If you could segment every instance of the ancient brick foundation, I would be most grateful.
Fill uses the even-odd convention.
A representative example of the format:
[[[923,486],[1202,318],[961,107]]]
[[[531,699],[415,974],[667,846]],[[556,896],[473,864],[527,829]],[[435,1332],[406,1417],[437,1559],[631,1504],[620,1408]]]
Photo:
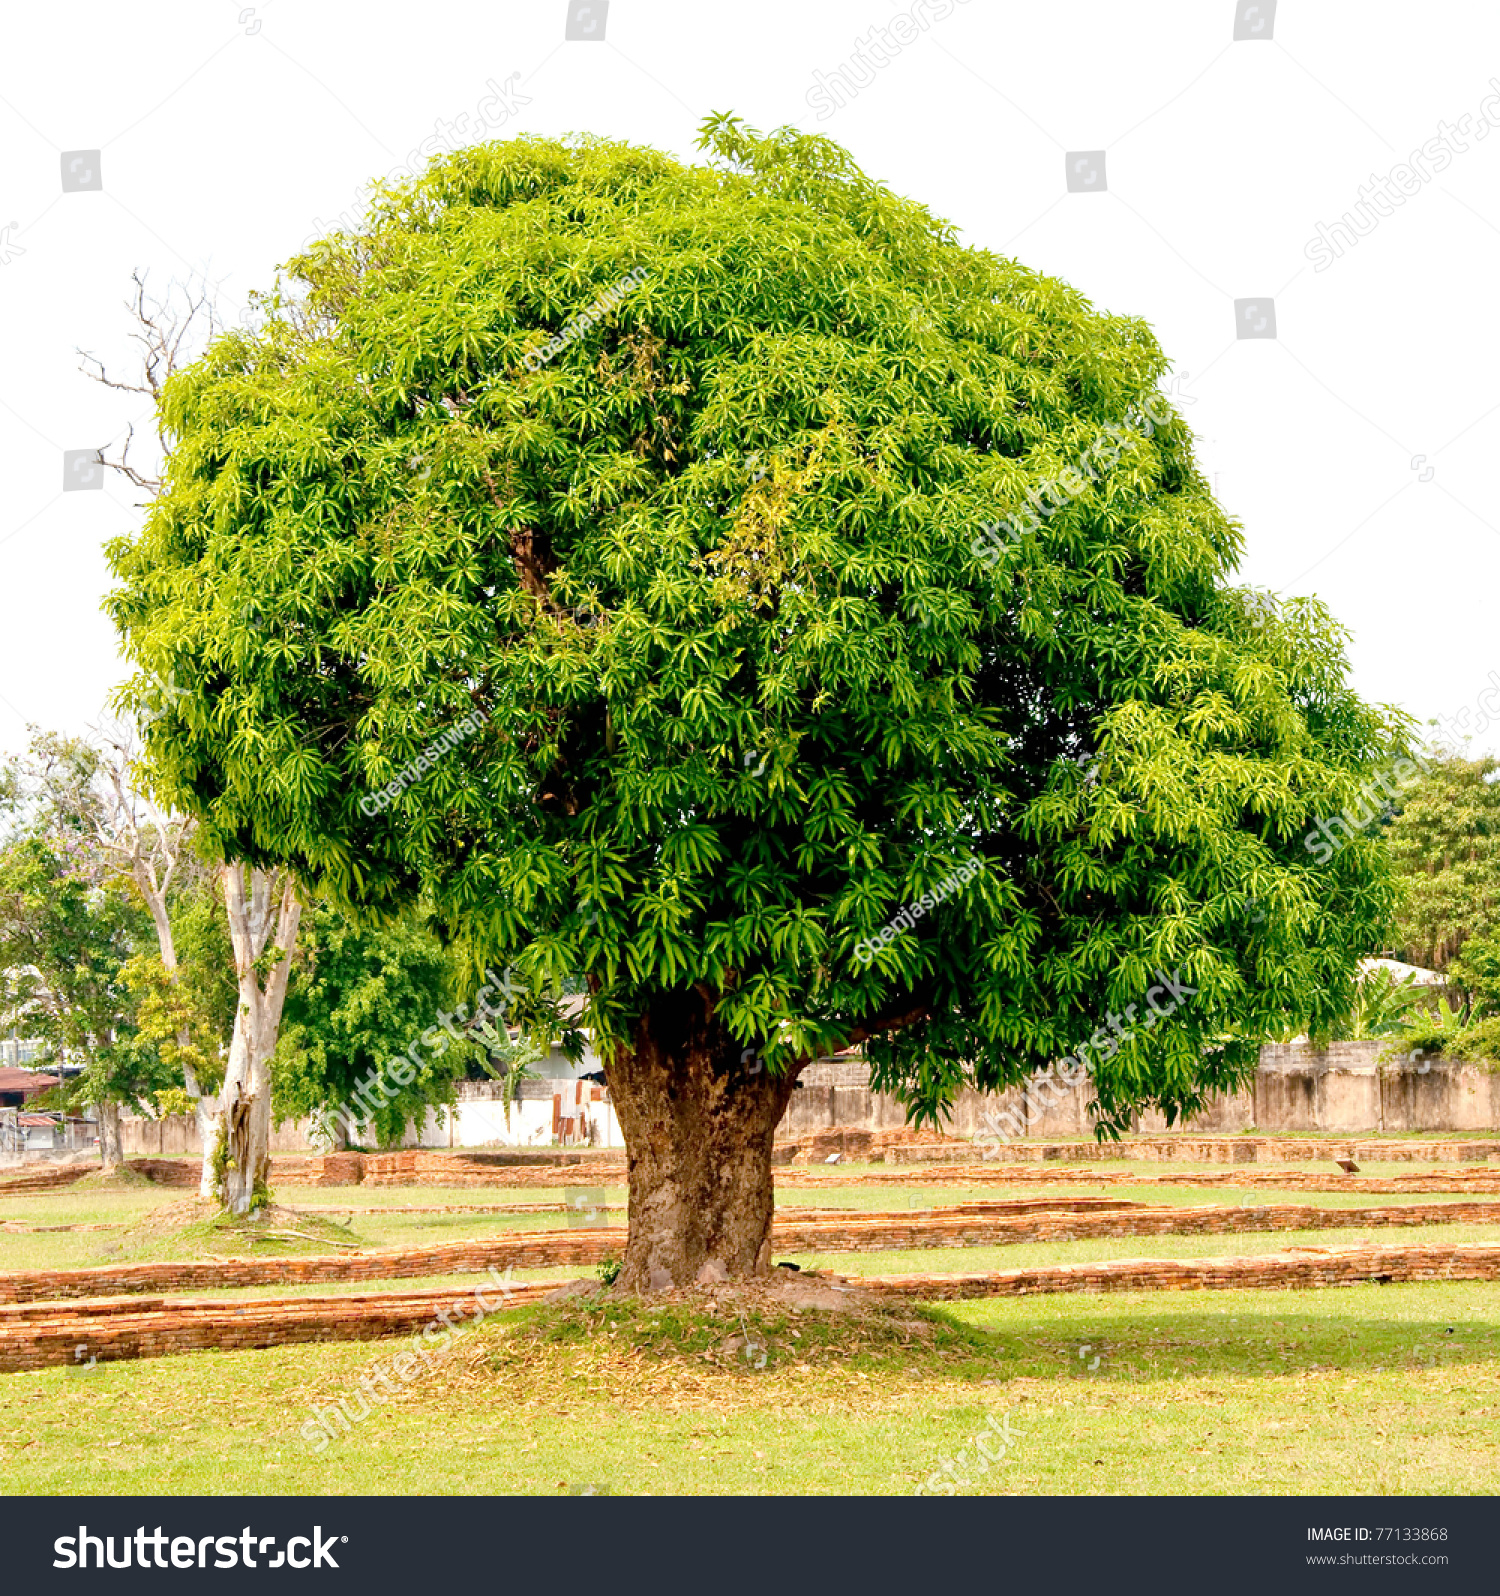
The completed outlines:
[[[240,1303],[129,1298],[0,1307],[0,1373],[84,1361],[78,1350],[102,1363],[187,1352],[240,1350],[326,1340],[366,1340],[411,1334],[433,1323],[440,1309],[472,1314],[473,1291],[436,1291],[315,1298],[263,1299]],[[1120,1260],[963,1275],[863,1277],[846,1283],[876,1296],[940,1300],[1035,1293],[1323,1287],[1373,1282],[1500,1279],[1500,1246],[1479,1244],[1311,1248],[1252,1257]],[[536,1300],[556,1288],[547,1284],[515,1287],[504,1300],[509,1307]]]
[[[1098,1186],[1226,1188],[1270,1188],[1376,1194],[1418,1193],[1500,1193],[1500,1168],[1422,1172],[1377,1177],[1287,1169],[1269,1170],[1139,1172],[1135,1170],[1095,1170],[968,1163],[904,1167],[892,1170],[847,1170],[837,1167],[792,1167],[778,1170],[775,1183],[782,1189],[877,1185],[888,1187],[963,1186]]]
[[[998,1170],[1021,1166],[1124,1162],[1153,1165],[1187,1162],[1235,1165],[1282,1165],[1337,1160],[1461,1164],[1500,1159],[1500,1138],[1486,1137],[1433,1141],[1357,1138],[1325,1140],[1235,1136],[1203,1137],[1175,1135],[1100,1144],[1090,1140],[1056,1141],[1023,1140],[995,1146],[925,1133],[835,1128],[777,1144],[772,1160],[786,1172],[815,1169],[832,1156],[894,1166],[942,1165],[941,1178],[994,1180]],[[622,1154],[545,1150],[451,1151],[412,1149],[372,1154],[281,1155],[272,1157],[270,1176],[272,1189],[301,1186],[443,1187],[464,1189],[625,1183],[626,1167]],[[63,1188],[97,1168],[88,1163],[23,1173],[0,1181],[0,1195]],[[200,1174],[196,1160],[132,1159],[127,1167],[164,1186],[196,1189]],[[1092,1181],[1116,1177],[1102,1171],[1086,1175]],[[1059,1169],[1045,1178],[1066,1178]],[[840,1181],[861,1178],[840,1173]]]
[[[1290,1231],[1500,1223],[1500,1203],[1470,1202],[1337,1209],[1304,1205],[1158,1207],[1104,1198],[978,1202],[919,1212],[783,1211],[771,1231],[775,1251],[833,1253],[968,1247],[1185,1234],[1241,1234]],[[323,1256],[142,1263],[0,1274],[0,1303],[26,1303],[156,1292],[322,1284],[485,1272],[490,1269],[588,1267],[623,1252],[627,1232],[620,1226],[590,1226],[515,1233],[431,1246]]]
[[[1480,1162],[1500,1156],[1500,1137],[1486,1135],[1429,1141],[1361,1137],[1330,1139],[1174,1134],[1100,1143],[1091,1138],[1060,1140],[1022,1139],[1000,1142],[911,1132],[836,1127],[778,1140],[772,1160],[779,1165],[819,1164],[836,1154],[852,1160],[893,1164],[982,1162],[1004,1164],[1133,1162],[1146,1163],[1272,1164],[1327,1161],[1342,1158],[1364,1161],[1437,1163]]]
[[[1350,1247],[1308,1248],[1259,1256],[1162,1260],[1132,1259],[962,1275],[862,1277],[856,1284],[879,1295],[944,1300],[1064,1292],[1280,1288],[1301,1289],[1365,1283],[1500,1279],[1500,1247],[1483,1243],[1397,1247]]]
[[[473,1314],[473,1289],[276,1299],[235,1303],[134,1298],[0,1308],[0,1373],[62,1364],[78,1368],[92,1358],[101,1363],[195,1351],[232,1351],[328,1340],[369,1340],[421,1332],[445,1308],[460,1320]],[[553,1286],[533,1284],[511,1288],[503,1299],[505,1306],[521,1306],[557,1289]],[[491,1305],[502,1301],[498,1288],[480,1287]]]

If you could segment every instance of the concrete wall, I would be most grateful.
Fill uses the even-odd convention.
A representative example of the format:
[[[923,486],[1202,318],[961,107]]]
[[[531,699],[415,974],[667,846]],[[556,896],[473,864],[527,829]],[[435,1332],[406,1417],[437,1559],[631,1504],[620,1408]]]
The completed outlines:
[[[201,1156],[202,1148],[195,1120],[190,1116],[168,1116],[157,1120],[121,1114],[121,1138],[124,1155],[128,1158],[184,1155]],[[307,1120],[286,1122],[272,1129],[270,1143],[271,1152],[295,1152],[308,1150]]]
[[[1386,1042],[1337,1042],[1320,1054],[1301,1044],[1266,1046],[1252,1088],[1216,1098],[1208,1109],[1173,1129],[1230,1134],[1246,1130],[1342,1133],[1500,1130],[1500,1074],[1476,1065],[1410,1059],[1380,1066],[1376,1061]],[[524,1080],[507,1120],[496,1082],[461,1082],[453,1111],[430,1112],[418,1135],[409,1135],[404,1145],[425,1147],[552,1146],[554,1093],[573,1103],[573,1080]],[[1039,1092],[1015,1087],[1000,1095],[961,1090],[943,1129],[956,1137],[1067,1140],[1091,1137],[1091,1091],[1086,1081],[1077,1089]],[[858,1058],[819,1061],[806,1069],[776,1134],[786,1137],[833,1128],[899,1130],[908,1124],[904,1108],[894,1097],[870,1090],[867,1064]],[[126,1119],[121,1122],[124,1151],[128,1157],[197,1154],[201,1148],[192,1118]],[[614,1108],[605,1101],[586,1105],[592,1147],[624,1146]],[[286,1122],[272,1134],[272,1152],[307,1151],[307,1122]],[[1159,1113],[1140,1116],[1136,1127],[1147,1134],[1168,1129]]]
[[[1334,1043],[1324,1052],[1315,1052],[1302,1043],[1264,1047],[1254,1087],[1254,1121],[1260,1129],[1323,1130],[1368,1129],[1399,1131],[1487,1130],[1500,1128],[1500,1073],[1475,1064],[1408,1058],[1380,1065],[1377,1058],[1387,1044],[1379,1041]]]
[[[1334,1132],[1465,1131],[1500,1130],[1500,1074],[1479,1065],[1407,1059],[1381,1065],[1377,1061],[1387,1041],[1337,1042],[1321,1053],[1301,1044],[1265,1046],[1252,1086],[1241,1093],[1218,1095],[1206,1110],[1172,1129],[1230,1134],[1246,1130]],[[1075,1090],[1037,1092],[1015,1088],[999,1095],[960,1091],[944,1129],[952,1135],[1060,1140],[1091,1136],[1091,1091],[1086,1082]],[[864,1065],[843,1060],[809,1066],[778,1130],[779,1136],[799,1135],[830,1128],[897,1129],[907,1122],[897,1100],[859,1084]],[[1136,1128],[1147,1133],[1168,1130],[1162,1115],[1153,1112],[1139,1117]]]
[[[562,1095],[566,1112],[576,1095],[575,1079],[524,1080],[507,1116],[498,1082],[459,1082],[457,1101],[452,1110],[429,1111],[417,1133],[408,1133],[403,1146],[438,1148],[553,1146],[554,1095]],[[122,1116],[122,1146],[126,1157],[201,1156],[201,1143],[194,1118],[184,1116],[150,1119]],[[590,1147],[623,1148],[623,1138],[612,1105],[605,1101],[586,1103]],[[271,1152],[302,1152],[313,1148],[308,1120],[297,1120],[272,1129]]]

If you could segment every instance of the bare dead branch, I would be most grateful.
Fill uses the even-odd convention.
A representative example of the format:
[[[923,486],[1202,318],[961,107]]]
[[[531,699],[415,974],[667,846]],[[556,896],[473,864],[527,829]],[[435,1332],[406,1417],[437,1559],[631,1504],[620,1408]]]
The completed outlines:
[[[169,447],[160,405],[163,387],[191,352],[210,343],[223,329],[209,284],[201,280],[197,285],[172,285],[164,299],[150,298],[143,273],[132,272],[133,293],[124,303],[137,328],[129,335],[140,351],[140,368],[136,380],[112,379],[102,359],[78,349],[82,374],[105,387],[150,398],[157,419],[159,443],[164,453]],[[128,458],[134,438],[134,423],[130,424],[122,451],[114,459],[101,450],[100,463],[124,476],[134,486],[154,496],[161,491],[162,481],[137,469]]]

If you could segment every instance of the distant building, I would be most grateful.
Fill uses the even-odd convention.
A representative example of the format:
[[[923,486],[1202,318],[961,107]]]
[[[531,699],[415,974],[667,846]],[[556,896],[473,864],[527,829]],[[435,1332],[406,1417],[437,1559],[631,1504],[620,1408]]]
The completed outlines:
[[[4,1066],[0,1066],[0,1108],[22,1108],[27,1101],[45,1091],[60,1084],[60,1077],[31,1070]]]
[[[1413,985],[1420,988],[1444,987],[1447,979],[1439,972],[1405,963],[1391,958],[1378,957],[1362,959],[1359,963],[1359,972],[1361,976],[1372,974],[1377,970],[1386,970],[1397,985],[1414,976]]]
[[[0,1039],[0,1067],[22,1068],[31,1067],[42,1055],[48,1045],[40,1039],[5,1037]]]

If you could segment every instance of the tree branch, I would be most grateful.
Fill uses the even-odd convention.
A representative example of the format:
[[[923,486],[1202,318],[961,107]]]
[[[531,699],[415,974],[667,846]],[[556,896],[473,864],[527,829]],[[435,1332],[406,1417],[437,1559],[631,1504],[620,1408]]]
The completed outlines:
[[[165,384],[181,364],[189,336],[207,345],[222,329],[209,285],[202,279],[194,286],[172,285],[165,300],[149,299],[145,277],[137,270],[131,274],[135,293],[124,303],[138,329],[130,337],[142,350],[139,381],[123,381],[109,378],[106,366],[98,357],[80,349],[80,370],[92,380],[117,391],[137,394],[151,400],[158,424],[158,440],[164,453],[170,448],[162,422],[161,398]],[[161,480],[138,471],[128,460],[135,429],[131,422],[119,457],[113,460],[100,451],[100,463],[126,477],[132,485],[154,496],[162,490]]]

